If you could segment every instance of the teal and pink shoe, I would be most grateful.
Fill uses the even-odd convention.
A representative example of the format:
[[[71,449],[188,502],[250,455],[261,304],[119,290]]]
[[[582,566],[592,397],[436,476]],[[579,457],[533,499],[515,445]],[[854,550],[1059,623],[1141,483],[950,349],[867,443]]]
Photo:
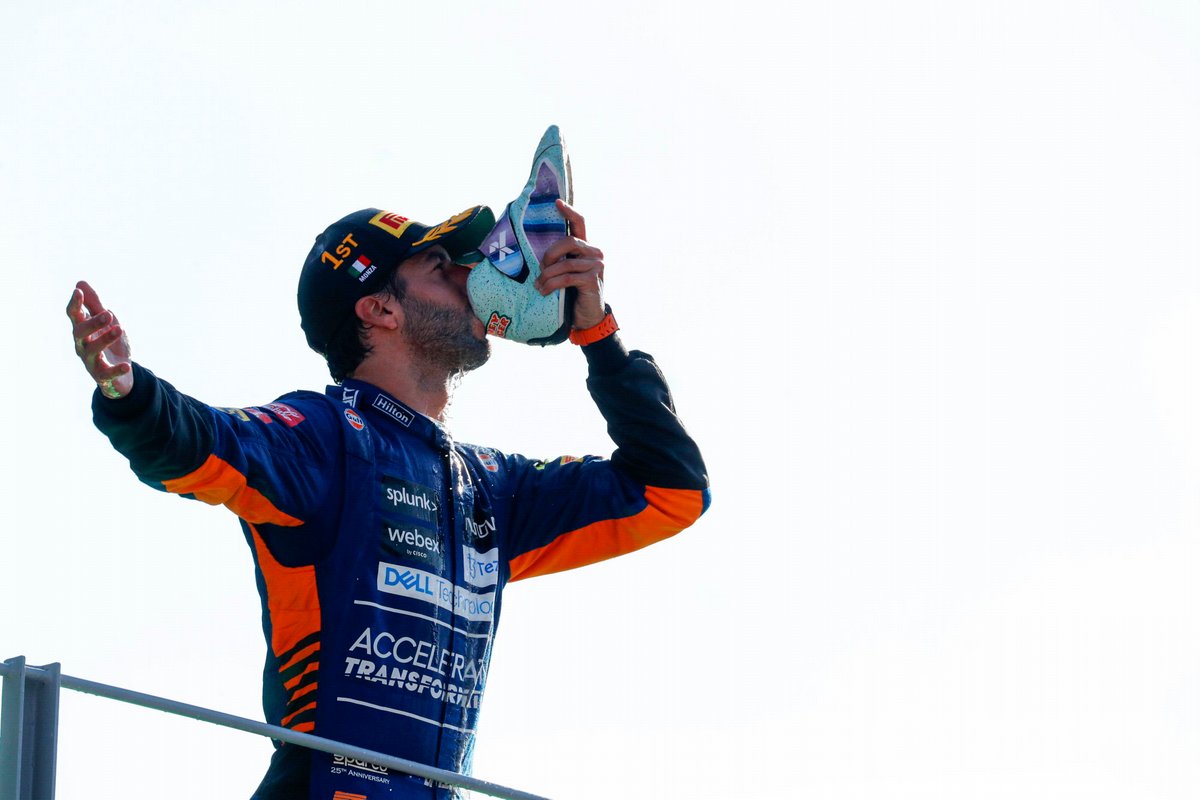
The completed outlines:
[[[557,126],[550,126],[539,142],[528,182],[517,199],[509,203],[493,230],[486,236],[480,248],[485,258],[471,272],[467,286],[471,304],[491,336],[542,346],[563,342],[570,332],[574,290],[558,290],[544,297],[533,286],[542,270],[542,258],[551,244],[569,234],[568,225],[554,203],[560,197],[569,204],[574,202],[569,157]]]

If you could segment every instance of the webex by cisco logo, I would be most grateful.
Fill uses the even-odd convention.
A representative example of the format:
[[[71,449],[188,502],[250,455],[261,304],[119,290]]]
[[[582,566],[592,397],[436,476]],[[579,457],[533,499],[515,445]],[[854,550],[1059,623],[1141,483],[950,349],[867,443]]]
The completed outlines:
[[[403,561],[418,561],[439,572],[442,566],[442,550],[438,535],[434,529],[406,523],[395,523],[385,520],[381,533],[382,551],[387,554]]]

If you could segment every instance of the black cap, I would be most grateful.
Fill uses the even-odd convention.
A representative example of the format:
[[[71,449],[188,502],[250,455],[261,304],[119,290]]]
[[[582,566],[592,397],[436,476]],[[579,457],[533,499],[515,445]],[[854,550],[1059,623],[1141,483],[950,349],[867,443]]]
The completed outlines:
[[[402,261],[435,245],[443,246],[453,260],[476,261],[480,258],[463,258],[475,253],[496,222],[493,213],[487,206],[474,206],[439,224],[429,227],[394,213],[373,208],[357,211],[332,224],[317,238],[303,266],[297,294],[302,327],[310,347],[324,356],[330,340],[353,315],[356,301],[383,289],[392,272]]]

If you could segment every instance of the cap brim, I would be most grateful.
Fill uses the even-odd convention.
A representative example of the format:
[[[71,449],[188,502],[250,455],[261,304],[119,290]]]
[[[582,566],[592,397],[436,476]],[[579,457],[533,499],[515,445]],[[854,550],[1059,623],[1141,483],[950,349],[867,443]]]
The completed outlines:
[[[443,246],[452,260],[456,260],[467,254],[478,250],[484,239],[495,225],[495,215],[489,207],[480,205],[473,207],[437,225],[431,227],[418,242],[411,246],[410,253],[415,254],[435,245]]]

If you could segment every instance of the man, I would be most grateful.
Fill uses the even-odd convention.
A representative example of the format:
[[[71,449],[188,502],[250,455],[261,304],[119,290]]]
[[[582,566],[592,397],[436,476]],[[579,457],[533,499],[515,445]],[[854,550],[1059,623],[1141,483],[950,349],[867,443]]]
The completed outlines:
[[[325,356],[335,382],[325,393],[295,392],[260,407],[218,410],[183,394],[132,360],[124,329],[87,283],[79,282],[67,307],[78,354],[96,385],[93,418],[143,482],[160,489],[228,507],[239,517],[254,559],[268,649],[264,671],[264,709],[270,722],[462,773],[467,771],[503,588],[511,581],[581,566],[650,545],[689,526],[708,506],[707,476],[698,450],[676,417],[667,387],[650,356],[623,348],[601,293],[604,254],[586,241],[585,219],[560,199],[556,206],[573,231],[539,255],[538,293],[575,290],[572,341],[581,345],[589,366],[588,386],[618,447],[612,459],[568,457],[542,462],[455,442],[441,423],[456,377],[484,364],[490,352],[482,321],[473,313],[466,287],[469,269],[454,262],[477,251],[492,221],[490,210],[478,206],[431,228],[377,208],[360,211],[334,223],[318,238],[302,270],[298,300],[308,344]],[[447,798],[452,791],[394,771],[344,768],[333,756],[285,744],[277,749],[255,798]]]

